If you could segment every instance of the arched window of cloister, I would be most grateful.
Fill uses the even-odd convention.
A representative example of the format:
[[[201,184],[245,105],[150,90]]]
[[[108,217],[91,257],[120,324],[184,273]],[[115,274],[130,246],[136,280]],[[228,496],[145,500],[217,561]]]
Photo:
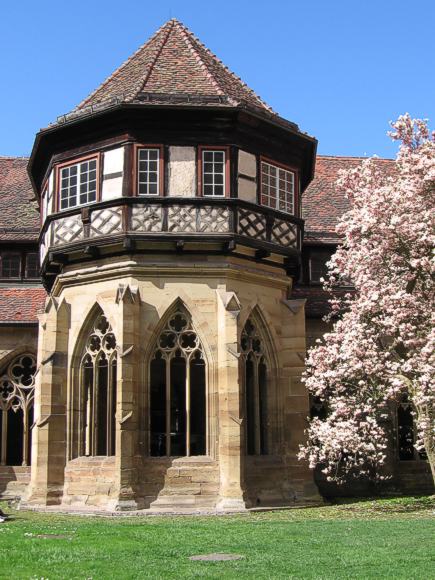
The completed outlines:
[[[87,337],[80,365],[80,380],[81,384],[80,393],[80,447],[79,454],[89,456],[109,456],[115,454],[115,422],[116,400],[117,363],[116,340],[110,324],[104,314],[100,314],[96,319]]]
[[[242,332],[241,343],[245,400],[246,434],[246,450],[248,455],[263,455],[268,453],[268,430],[267,426],[268,418],[268,367],[264,341],[255,322],[249,317]]]
[[[36,361],[34,355],[26,353],[18,356],[0,373],[0,464],[17,466],[22,465],[30,465],[31,455],[31,428],[33,421],[34,383],[36,368]]]
[[[170,318],[158,337],[149,365],[150,403],[150,452],[152,456],[181,456],[204,455],[206,451],[206,368],[202,345],[196,333],[193,329],[190,316],[179,308]]]

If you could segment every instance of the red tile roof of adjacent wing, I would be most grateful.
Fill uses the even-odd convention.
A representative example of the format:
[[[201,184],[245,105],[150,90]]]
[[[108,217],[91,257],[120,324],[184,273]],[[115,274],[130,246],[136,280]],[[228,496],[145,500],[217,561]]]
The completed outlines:
[[[45,301],[47,295],[45,290],[39,287],[25,288],[18,288],[0,288],[0,323],[11,322],[37,322],[37,314],[39,310],[43,309]]]
[[[0,157],[0,241],[6,240],[17,241],[37,241],[39,230],[39,214],[33,192],[27,172],[28,158]]]
[[[317,156],[314,178],[302,196],[303,216],[305,220],[305,241],[324,243],[337,243],[340,237],[334,232],[339,219],[349,208],[349,203],[343,192],[338,189],[336,184],[340,171],[354,168],[361,164],[366,158],[356,157]],[[390,176],[394,171],[394,160],[388,159],[376,159],[376,163]]]
[[[172,102],[177,104],[225,106],[246,106],[280,119],[276,113],[237,76],[233,73],[178,20],[172,19],[165,24],[144,44],[97,88],[72,111],[71,115],[89,111],[91,107],[102,108],[111,104],[126,103],[146,103],[161,104]]]

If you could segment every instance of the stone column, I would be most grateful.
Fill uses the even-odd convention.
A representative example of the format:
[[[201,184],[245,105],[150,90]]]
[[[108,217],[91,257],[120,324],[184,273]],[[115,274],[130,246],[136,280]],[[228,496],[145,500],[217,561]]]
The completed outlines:
[[[240,311],[240,304],[235,293],[218,290],[218,306],[217,311],[218,323],[217,327],[218,345],[218,398],[219,420],[219,461],[220,479],[219,500],[217,504],[217,509],[222,511],[247,509],[243,498],[243,432],[242,399],[238,339],[238,318]]]
[[[40,318],[38,353],[38,368],[35,387],[35,417],[32,434],[32,454],[31,479],[27,495],[23,502],[32,505],[55,505],[61,503],[63,492],[67,441],[67,407],[68,339],[70,323],[70,307],[65,301],[59,302],[54,298],[48,298],[44,314]]]
[[[118,308],[117,318],[119,322],[118,331],[116,336],[118,348],[117,371],[116,435],[116,469],[118,480],[117,496],[113,508],[117,510],[126,510],[137,509],[136,493],[137,483],[137,470],[136,459],[139,452],[140,408],[139,401],[141,360],[140,359],[140,296],[137,288],[133,288],[128,285],[120,285],[117,292],[116,301]]]

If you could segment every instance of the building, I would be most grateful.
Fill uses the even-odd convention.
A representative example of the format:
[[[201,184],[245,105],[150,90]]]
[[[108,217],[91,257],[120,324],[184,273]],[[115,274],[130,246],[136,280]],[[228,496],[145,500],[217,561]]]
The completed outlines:
[[[334,493],[296,458],[311,404],[301,381],[307,339],[321,334],[325,298],[317,284],[327,256],[339,241],[333,232],[336,219],[346,207],[333,188],[336,168],[360,161],[340,158],[315,158],[317,141],[278,115],[233,74],[179,22],[172,19],[74,110],[37,134],[30,160],[0,158],[1,330],[0,334],[1,412],[0,493],[19,496],[29,506],[96,507],[109,510],[150,509],[155,511],[204,510],[241,510],[249,507],[298,504],[320,501],[320,492]],[[395,469],[395,484],[428,486],[426,463],[413,456],[407,463],[412,470]],[[412,424],[405,408],[404,443],[412,436]],[[40,279],[36,269],[39,245]]]

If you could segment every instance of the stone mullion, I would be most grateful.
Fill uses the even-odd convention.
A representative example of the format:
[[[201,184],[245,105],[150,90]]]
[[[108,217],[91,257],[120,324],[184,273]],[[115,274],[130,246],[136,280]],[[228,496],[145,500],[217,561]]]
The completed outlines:
[[[169,456],[171,455],[171,369],[171,357],[165,357],[165,380],[166,382],[165,387],[166,391],[165,408],[165,414],[166,412],[165,421],[166,436],[165,440],[166,450],[166,455]]]
[[[29,427],[29,423],[28,418],[29,409],[27,404],[22,404],[23,414],[23,456],[22,465],[27,467],[28,463],[28,449]]]
[[[189,457],[190,455],[190,441],[191,437],[190,428],[190,414],[191,410],[190,381],[190,357],[185,357],[186,365],[185,390],[185,403],[186,407],[185,411],[186,415],[186,456]]]

